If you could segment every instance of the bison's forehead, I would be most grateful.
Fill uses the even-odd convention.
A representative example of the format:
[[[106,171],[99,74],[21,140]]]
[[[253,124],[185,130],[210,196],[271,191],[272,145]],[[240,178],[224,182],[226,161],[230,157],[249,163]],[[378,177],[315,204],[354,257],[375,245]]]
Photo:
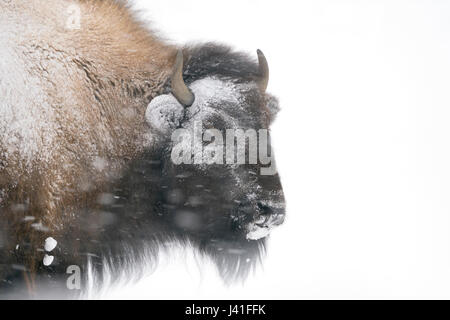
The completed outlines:
[[[218,129],[230,128],[259,128],[265,121],[265,114],[261,105],[262,97],[258,90],[256,83],[237,83],[231,80],[216,78],[218,77],[206,77],[192,83],[189,87],[195,96],[195,100],[192,106],[186,109],[186,116],[184,126],[188,127],[194,122],[203,121],[207,127],[214,127]]]
[[[195,100],[193,105],[187,109],[187,117],[189,123],[193,121],[207,121],[209,120],[214,121],[219,119],[231,128],[238,127],[243,115],[245,114],[249,106],[245,102],[244,91],[249,88],[243,88],[243,85],[237,85],[231,82],[211,77],[196,81],[189,86],[195,96]]]
[[[208,77],[194,82],[190,85],[190,89],[192,90],[196,98],[192,107],[193,112],[197,112],[204,108],[218,108],[220,104],[227,103],[231,104],[236,108],[242,110],[243,106],[239,103],[242,103],[242,85],[237,85],[230,81],[223,80],[213,77]],[[244,85],[248,87],[249,85]]]

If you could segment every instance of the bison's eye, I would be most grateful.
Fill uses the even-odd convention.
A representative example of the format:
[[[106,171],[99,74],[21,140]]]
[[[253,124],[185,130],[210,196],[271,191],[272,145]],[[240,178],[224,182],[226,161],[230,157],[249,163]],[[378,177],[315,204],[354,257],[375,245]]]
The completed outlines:
[[[204,129],[214,129],[215,127],[213,123],[208,121],[208,122],[203,123]]]
[[[202,123],[205,129],[217,129],[221,130],[227,128],[227,124],[224,120],[223,118],[223,114],[221,114],[213,113],[206,118],[202,119]]]

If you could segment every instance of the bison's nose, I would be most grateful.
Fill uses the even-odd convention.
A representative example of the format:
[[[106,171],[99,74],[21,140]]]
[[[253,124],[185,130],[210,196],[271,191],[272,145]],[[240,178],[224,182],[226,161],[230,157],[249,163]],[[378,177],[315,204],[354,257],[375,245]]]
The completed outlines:
[[[284,222],[285,216],[285,212],[284,205],[281,205],[271,206],[264,202],[258,202],[258,207],[260,215],[261,213],[260,219],[265,221],[262,222],[267,225],[271,225],[276,226],[280,225]]]

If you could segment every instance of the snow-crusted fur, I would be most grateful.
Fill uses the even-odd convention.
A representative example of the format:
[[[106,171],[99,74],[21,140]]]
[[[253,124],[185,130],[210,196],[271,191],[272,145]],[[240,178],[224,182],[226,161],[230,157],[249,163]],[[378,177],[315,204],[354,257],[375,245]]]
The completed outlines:
[[[170,78],[175,59],[176,48],[163,43],[134,18],[123,1],[103,0],[60,1],[18,0],[0,3],[0,92],[4,98],[0,104],[0,293],[8,297],[12,288],[23,288],[13,294],[41,292],[65,292],[70,297],[73,293],[66,289],[67,267],[73,265],[81,267],[84,290],[97,280],[113,282],[126,273],[137,279],[150,266],[156,266],[158,253],[172,243],[188,245],[212,258],[226,282],[244,278],[260,260],[265,250],[265,239],[250,241],[246,239],[247,227],[262,217],[284,215],[284,198],[278,175],[258,176],[259,165],[174,165],[170,157],[171,148],[170,131],[162,132],[155,127],[150,116],[151,100],[158,95],[170,95]],[[209,43],[184,48],[184,80],[197,97],[193,105],[185,111],[176,126],[189,129],[197,119],[206,125],[219,129],[233,128],[254,129],[268,128],[278,109],[276,99],[260,91],[256,83],[261,76],[255,59],[224,46]],[[63,16],[68,4],[80,4],[82,15],[81,30],[65,30]],[[44,242],[49,237],[56,239],[59,245],[50,253],[54,258],[53,263],[46,267],[42,261],[45,255]],[[23,21],[31,22],[23,27]]]

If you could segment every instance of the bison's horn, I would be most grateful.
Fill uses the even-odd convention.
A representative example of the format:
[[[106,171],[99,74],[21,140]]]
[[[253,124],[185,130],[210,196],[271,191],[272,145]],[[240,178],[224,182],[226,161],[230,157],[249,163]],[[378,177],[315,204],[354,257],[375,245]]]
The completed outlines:
[[[259,73],[261,77],[258,84],[262,92],[265,92],[267,88],[269,80],[269,68],[267,60],[264,55],[262,51],[258,49],[257,52],[259,63]]]
[[[193,93],[189,89],[186,85],[183,79],[183,55],[182,50],[179,50],[176,57],[176,60],[171,80],[171,85],[172,93],[176,98],[183,106],[188,107],[192,105],[194,101],[195,97]]]

